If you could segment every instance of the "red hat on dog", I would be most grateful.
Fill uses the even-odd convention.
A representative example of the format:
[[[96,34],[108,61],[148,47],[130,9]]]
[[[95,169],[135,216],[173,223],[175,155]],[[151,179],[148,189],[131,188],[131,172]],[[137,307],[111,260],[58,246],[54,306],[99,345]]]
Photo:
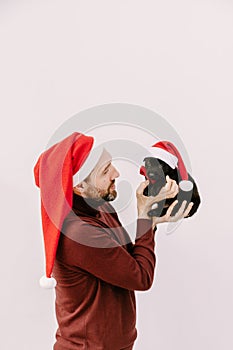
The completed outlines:
[[[184,191],[191,191],[193,187],[193,183],[189,180],[188,179],[188,173],[185,166],[184,162],[178,150],[175,146],[174,144],[169,141],[159,141],[150,147],[149,151],[153,157],[160,159],[167,163],[170,167],[174,169],[177,168],[178,171],[180,175],[179,187]],[[140,172],[141,174],[145,176],[145,167],[141,167]]]
[[[39,157],[34,167],[35,184],[40,188],[41,202],[41,209],[42,225],[45,253],[46,275],[40,279],[40,286],[47,288],[53,288],[56,284],[55,279],[51,276],[56,254],[60,233],[64,219],[72,208],[74,180],[80,182],[88,175],[98,161],[100,154],[90,161],[91,155],[94,142],[94,138],[77,132],[74,132],[42,153]],[[77,173],[81,172],[81,168],[85,168],[78,180]]]

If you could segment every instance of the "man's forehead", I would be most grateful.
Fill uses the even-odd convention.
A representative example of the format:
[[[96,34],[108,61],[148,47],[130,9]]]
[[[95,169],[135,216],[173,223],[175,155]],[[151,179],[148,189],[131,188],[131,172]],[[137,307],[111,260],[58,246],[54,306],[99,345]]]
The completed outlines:
[[[103,149],[103,151],[98,162],[97,163],[95,169],[98,169],[99,170],[103,168],[109,164],[112,160],[112,157],[110,153],[105,149]]]

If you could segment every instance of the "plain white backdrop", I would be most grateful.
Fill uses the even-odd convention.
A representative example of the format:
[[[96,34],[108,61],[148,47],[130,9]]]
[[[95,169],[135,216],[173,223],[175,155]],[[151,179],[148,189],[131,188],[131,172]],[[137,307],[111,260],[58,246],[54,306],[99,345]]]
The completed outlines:
[[[174,127],[182,139],[191,159],[193,175],[198,181],[202,198],[202,207],[193,221],[183,223],[174,234],[167,236],[161,226],[156,235],[157,268],[153,286],[149,291],[137,293],[138,314],[137,319],[138,338],[134,350],[195,350],[227,350],[233,348],[232,327],[233,320],[232,225],[232,140],[233,22],[233,3],[229,0],[183,0],[147,1],[130,0],[118,1],[106,0],[92,1],[68,0],[13,1],[0,0],[0,28],[1,50],[0,60],[1,166],[1,313],[1,347],[5,350],[52,350],[56,326],[53,291],[41,290],[38,281],[44,270],[43,246],[39,206],[39,192],[34,183],[33,168],[38,156],[43,150],[54,131],[68,119],[77,113],[93,106],[112,103],[124,103],[142,106],[158,113]]]

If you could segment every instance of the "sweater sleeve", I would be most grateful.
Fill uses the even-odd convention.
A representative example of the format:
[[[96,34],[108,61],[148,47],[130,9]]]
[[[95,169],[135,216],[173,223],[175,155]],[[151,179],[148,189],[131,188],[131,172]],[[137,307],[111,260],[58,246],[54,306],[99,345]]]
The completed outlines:
[[[59,243],[59,248],[56,258],[69,265],[80,268],[84,270],[107,283],[130,290],[148,290],[151,286],[153,282],[155,265],[156,260],[154,250],[155,243],[154,238],[156,228],[153,232],[151,225],[151,220],[147,219],[137,219],[137,226],[135,243],[131,248],[129,252],[111,237],[105,228],[84,224],[79,227],[77,240],[77,226],[75,231],[75,225],[71,225],[69,234],[62,234],[62,238]],[[86,237],[88,237],[88,244],[85,244]]]

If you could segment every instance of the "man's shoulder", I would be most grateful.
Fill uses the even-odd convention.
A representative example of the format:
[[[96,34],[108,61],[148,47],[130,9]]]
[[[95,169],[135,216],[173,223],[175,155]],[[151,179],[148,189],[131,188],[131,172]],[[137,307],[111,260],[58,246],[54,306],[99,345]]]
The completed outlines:
[[[86,246],[98,248],[104,248],[102,247],[110,248],[119,246],[119,242],[113,239],[111,232],[115,229],[113,224],[113,229],[101,216],[100,218],[90,217],[82,217],[78,216],[74,213],[70,212],[65,219],[62,227],[61,234],[61,240],[66,247],[74,246],[73,245],[75,241],[81,249],[81,246]],[[117,222],[115,220],[109,220],[113,222]]]
[[[64,220],[62,228],[63,231],[69,229],[67,228],[72,229],[72,227],[75,227],[77,230],[77,227],[81,228],[86,225],[91,223],[94,226],[99,226],[97,218],[93,217],[95,216],[91,216],[77,215],[72,209],[68,214]]]

